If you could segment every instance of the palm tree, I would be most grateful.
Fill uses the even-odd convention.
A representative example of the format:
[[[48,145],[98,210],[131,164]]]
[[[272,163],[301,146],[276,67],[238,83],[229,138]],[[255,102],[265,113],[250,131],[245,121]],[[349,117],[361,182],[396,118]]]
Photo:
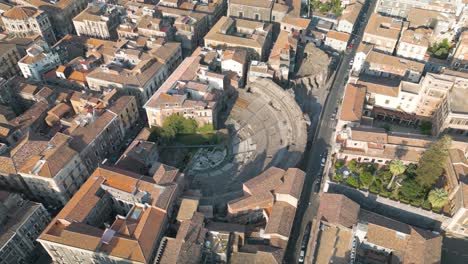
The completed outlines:
[[[430,191],[429,194],[428,199],[432,206],[433,207],[438,208],[442,208],[448,201],[448,195],[447,191],[441,188],[437,189],[435,189]]]
[[[406,168],[406,167],[401,160],[394,160],[390,162],[389,167],[391,174],[392,172],[392,177],[387,187],[387,189],[390,189],[396,176],[397,176],[405,172]]]

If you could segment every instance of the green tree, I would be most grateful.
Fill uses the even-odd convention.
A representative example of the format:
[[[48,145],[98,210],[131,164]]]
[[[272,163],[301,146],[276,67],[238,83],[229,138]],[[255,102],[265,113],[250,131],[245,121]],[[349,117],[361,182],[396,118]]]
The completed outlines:
[[[169,129],[167,130],[171,130],[177,134],[190,134],[195,133],[198,126],[196,121],[194,119],[190,118],[186,118],[181,115],[179,115],[173,114],[166,118],[162,126],[164,130]]]
[[[348,185],[352,187],[357,188],[359,187],[359,183],[358,179],[352,176],[349,176],[346,181]]]
[[[443,39],[441,42],[437,43],[438,42],[434,43],[430,48],[429,46],[429,50],[433,55],[435,57],[441,59],[447,59],[451,46],[451,45],[448,40],[449,39]]]
[[[366,171],[362,171],[359,175],[359,179],[361,183],[362,187],[368,188],[370,184],[371,184],[373,179],[373,175],[370,172]]]
[[[353,172],[357,173],[359,170],[359,165],[356,160],[351,160],[348,164],[348,168]]]
[[[406,167],[401,160],[394,160],[390,162],[389,169],[392,174],[392,177],[387,187],[387,189],[390,189],[396,176],[397,176],[405,172],[406,168]]]
[[[417,182],[413,180],[407,180],[402,183],[402,185],[399,189],[399,194],[405,199],[411,201],[419,200],[423,198],[425,193],[423,187]]]
[[[431,190],[429,193],[428,199],[432,206],[433,207],[438,208],[442,208],[448,201],[448,192],[443,189],[439,188],[437,189]]]
[[[448,150],[451,144],[451,139],[449,136],[445,135],[437,141],[432,144],[422,155],[418,163],[418,167],[415,172],[417,182],[425,187],[431,187],[437,180],[443,172],[444,168],[444,164],[447,158],[448,154]]]
[[[340,170],[342,169],[344,165],[344,161],[339,159],[337,159],[334,164],[335,171],[336,170]]]

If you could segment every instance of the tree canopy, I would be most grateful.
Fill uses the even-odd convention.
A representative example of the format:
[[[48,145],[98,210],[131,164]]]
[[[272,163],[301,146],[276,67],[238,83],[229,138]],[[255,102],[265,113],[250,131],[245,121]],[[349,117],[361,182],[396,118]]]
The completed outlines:
[[[401,160],[392,160],[389,165],[389,169],[392,174],[392,177],[387,187],[387,189],[390,189],[396,176],[397,176],[405,172],[406,168],[406,167]]]
[[[432,206],[436,208],[442,208],[448,201],[448,194],[446,190],[442,189],[433,189],[435,190],[431,190],[429,193],[428,199]]]
[[[451,45],[448,40],[449,39],[443,39],[441,42],[437,43],[432,43],[434,44],[427,49],[432,53],[433,57],[435,57],[441,59],[447,59],[451,46]]]
[[[400,196],[410,201],[414,201],[423,199],[425,194],[424,188],[417,182],[413,180],[405,180],[402,185],[399,189],[399,192]]]
[[[431,187],[437,180],[442,174],[444,169],[444,164],[448,156],[448,150],[450,146],[451,142],[451,138],[449,136],[445,135],[437,141],[432,144],[422,155],[418,163],[418,167],[416,170],[416,181],[420,184],[425,187]]]
[[[332,13],[337,17],[341,16],[343,8],[341,6],[341,0],[332,0],[325,2],[323,2],[319,0],[313,0],[309,3],[312,5],[313,10],[316,10],[322,13]]]
[[[194,119],[190,118],[186,118],[181,115],[174,114],[167,117],[163,123],[162,127],[158,127],[153,129],[153,133],[151,138],[155,139],[156,138],[164,141],[168,141],[174,139],[176,135],[181,134],[192,134],[196,132],[198,125]]]

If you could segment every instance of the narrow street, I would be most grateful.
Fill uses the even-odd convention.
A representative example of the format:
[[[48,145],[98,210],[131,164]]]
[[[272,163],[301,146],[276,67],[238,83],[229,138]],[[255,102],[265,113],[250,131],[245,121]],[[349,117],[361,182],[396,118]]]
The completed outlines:
[[[376,1],[371,0],[366,2],[357,23],[359,23],[352,34],[351,39],[354,43],[353,47],[342,55],[341,62],[339,66],[329,93],[321,112],[321,117],[318,121],[318,130],[316,130],[310,147],[308,150],[308,161],[305,168],[306,174],[303,191],[299,203],[290,237],[288,247],[284,259],[284,263],[297,263],[301,243],[305,227],[315,216],[319,204],[319,200],[317,191],[319,187],[321,178],[320,159],[320,155],[329,149],[331,137],[334,131],[335,125],[335,121],[331,117],[344,93],[344,88],[349,71],[349,62],[353,59],[362,37],[368,19],[374,8]]]

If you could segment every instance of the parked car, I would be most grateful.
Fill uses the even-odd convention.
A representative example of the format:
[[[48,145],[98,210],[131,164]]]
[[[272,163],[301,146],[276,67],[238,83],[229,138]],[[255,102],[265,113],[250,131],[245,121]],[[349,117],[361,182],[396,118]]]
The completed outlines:
[[[305,251],[306,250],[301,250],[300,253],[298,261],[298,263],[304,263]]]
[[[338,108],[336,107],[333,112],[331,116],[331,120],[334,120],[336,117],[338,112]]]
[[[304,260],[306,253],[311,231],[311,224],[313,224],[309,221],[305,228],[303,238],[301,244],[301,249],[298,261],[300,263],[304,263]]]
[[[327,156],[328,154],[326,150],[321,156],[321,167],[325,167]]]

